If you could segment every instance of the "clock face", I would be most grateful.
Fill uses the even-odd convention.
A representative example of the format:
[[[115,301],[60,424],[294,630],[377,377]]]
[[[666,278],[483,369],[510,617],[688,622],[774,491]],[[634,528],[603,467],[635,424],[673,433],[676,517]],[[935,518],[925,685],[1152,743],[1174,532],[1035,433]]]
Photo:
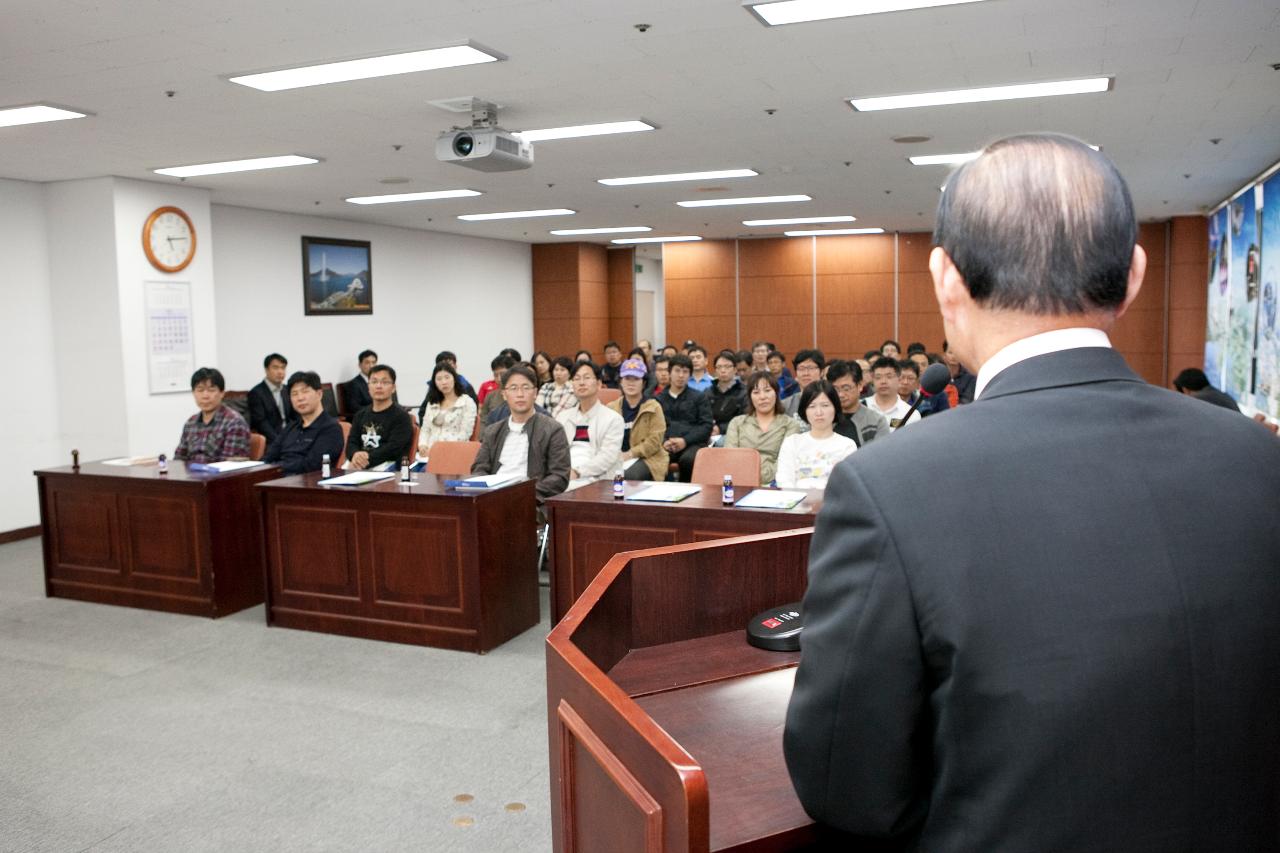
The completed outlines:
[[[148,259],[156,268],[169,272],[176,272],[186,267],[194,256],[195,246],[195,235],[194,228],[184,212],[175,207],[159,208],[151,214],[144,229],[143,240]]]

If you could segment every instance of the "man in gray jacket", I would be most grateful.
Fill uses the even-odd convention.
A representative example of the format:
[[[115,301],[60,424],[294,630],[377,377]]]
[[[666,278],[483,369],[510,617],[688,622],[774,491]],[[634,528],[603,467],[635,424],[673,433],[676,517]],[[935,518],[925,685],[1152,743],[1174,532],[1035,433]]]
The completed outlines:
[[[569,480],[570,462],[569,450],[562,426],[553,418],[535,410],[534,402],[538,385],[536,374],[528,365],[518,364],[502,375],[501,391],[510,410],[509,417],[484,428],[481,434],[481,447],[472,466],[472,474],[519,473],[535,481],[540,516],[542,504],[547,498],[565,491]]]

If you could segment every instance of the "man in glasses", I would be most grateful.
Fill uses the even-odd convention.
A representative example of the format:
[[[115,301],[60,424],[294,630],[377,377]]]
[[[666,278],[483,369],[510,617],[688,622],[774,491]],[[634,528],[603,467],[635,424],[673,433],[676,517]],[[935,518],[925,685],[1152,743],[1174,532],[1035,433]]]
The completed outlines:
[[[510,413],[507,418],[485,427],[481,434],[481,447],[472,467],[472,474],[518,473],[536,481],[536,490],[539,507],[547,498],[565,491],[569,480],[570,454],[563,428],[554,418],[536,411],[534,403],[538,386],[535,370],[525,364],[517,364],[502,375],[500,389]]]

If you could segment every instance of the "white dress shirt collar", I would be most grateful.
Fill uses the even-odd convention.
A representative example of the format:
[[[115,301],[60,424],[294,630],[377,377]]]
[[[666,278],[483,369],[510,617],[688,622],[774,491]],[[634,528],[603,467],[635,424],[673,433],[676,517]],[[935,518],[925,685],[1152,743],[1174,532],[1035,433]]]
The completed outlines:
[[[1007,345],[986,361],[978,371],[973,399],[979,399],[986,387],[993,378],[1008,367],[1032,357],[1074,348],[1101,347],[1111,348],[1111,343],[1106,333],[1099,329],[1088,327],[1078,327],[1054,330],[1026,337]]]

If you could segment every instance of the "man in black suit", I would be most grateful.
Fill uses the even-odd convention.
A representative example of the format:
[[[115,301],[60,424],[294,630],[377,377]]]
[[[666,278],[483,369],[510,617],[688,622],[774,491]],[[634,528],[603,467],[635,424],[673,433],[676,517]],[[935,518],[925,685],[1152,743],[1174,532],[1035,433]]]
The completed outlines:
[[[296,416],[291,404],[289,392],[283,387],[288,362],[280,353],[272,353],[264,358],[264,380],[253,387],[248,394],[249,422],[251,431],[262,434],[269,445],[282,430],[288,421]]]
[[[1239,406],[1233,398],[1211,385],[1206,374],[1200,368],[1187,368],[1182,371],[1173,379],[1172,383],[1177,391],[1231,411],[1240,412]]]
[[[352,415],[373,403],[368,382],[370,371],[378,362],[378,357],[376,352],[366,349],[358,355],[359,373],[345,384],[345,396],[344,403],[347,415]]]
[[[1145,266],[1130,194],[1111,161],[1074,138],[1032,134],[995,142],[950,178],[940,205],[930,266],[949,344],[978,375],[975,402],[868,445],[834,469],[812,541],[802,652],[784,735],[786,761],[801,801],[815,819],[845,831],[924,851],[1262,850],[1280,848],[1280,529],[1280,442],[1254,422],[1144,383],[1110,347],[1106,332],[1138,294]],[[913,471],[945,466],[951,489]]]

